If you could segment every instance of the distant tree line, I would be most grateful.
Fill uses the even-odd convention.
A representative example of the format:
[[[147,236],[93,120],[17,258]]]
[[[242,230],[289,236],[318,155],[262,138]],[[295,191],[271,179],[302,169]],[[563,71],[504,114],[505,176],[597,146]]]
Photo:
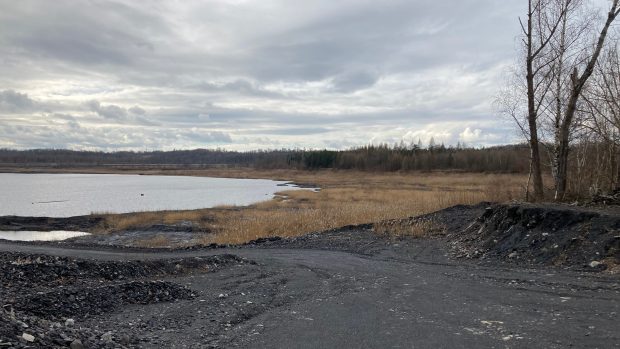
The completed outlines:
[[[331,169],[373,171],[411,171],[454,170],[479,172],[526,173],[529,167],[529,151],[527,145],[512,145],[483,148],[477,148],[458,146],[430,145],[426,147],[419,145],[371,145],[345,150],[315,150],[291,149],[240,152],[217,149],[208,149],[138,152],[125,151],[115,152],[80,151],[48,149],[22,150],[0,149],[0,164],[18,166],[103,166],[126,165],[161,165],[226,166],[249,167],[264,169],[295,169],[304,170]]]

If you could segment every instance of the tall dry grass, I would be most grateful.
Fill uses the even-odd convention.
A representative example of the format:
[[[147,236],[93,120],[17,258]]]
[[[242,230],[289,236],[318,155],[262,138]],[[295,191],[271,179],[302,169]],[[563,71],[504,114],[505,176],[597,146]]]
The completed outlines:
[[[506,201],[519,196],[521,182],[517,176],[501,175],[442,174],[438,176],[395,176],[377,175],[358,180],[349,178],[338,183],[326,180],[327,188],[319,192],[295,191],[280,193],[286,198],[265,202],[237,212],[229,213],[223,224],[219,227],[218,234],[202,239],[206,243],[241,243],[262,237],[275,236],[288,237],[350,225],[383,221],[421,215],[459,204],[473,204],[483,201]],[[393,230],[394,234],[408,234],[413,235],[422,234],[417,230],[431,228],[421,225]]]
[[[173,211],[143,212],[137,212],[126,214],[97,214],[103,216],[104,220],[97,229],[99,233],[106,232],[111,232],[136,229],[147,228],[151,226],[160,224],[167,225],[174,225],[183,222],[191,223],[196,230],[208,230],[212,223],[213,210],[209,209],[203,209],[201,210]]]
[[[184,221],[193,222],[199,231],[210,232],[198,240],[202,243],[242,243],[262,237],[276,236],[289,237],[350,225],[377,222],[416,216],[459,204],[473,204],[483,201],[507,201],[522,196],[522,186],[526,179],[521,175],[452,173],[413,173],[403,174],[336,171],[303,172],[287,171],[245,171],[235,170],[231,173],[221,172],[209,174],[232,177],[285,179],[296,182],[313,184],[321,188],[320,192],[304,191],[284,191],[275,199],[246,207],[220,207],[213,209],[186,211],[149,212],[125,215],[107,215],[105,222],[105,230],[122,230],[157,224],[173,224]],[[421,226],[400,228],[394,234],[418,235],[433,227]]]

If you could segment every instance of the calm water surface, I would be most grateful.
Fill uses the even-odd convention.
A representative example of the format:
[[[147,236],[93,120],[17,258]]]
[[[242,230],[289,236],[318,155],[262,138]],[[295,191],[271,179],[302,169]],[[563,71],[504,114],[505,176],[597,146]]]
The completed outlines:
[[[154,176],[91,174],[20,174],[0,173],[0,215],[63,217],[86,215],[93,213],[123,213],[140,211],[183,210],[206,208],[222,205],[246,205],[270,199],[277,191],[296,189],[290,186],[283,188],[285,182],[255,179],[236,179],[180,176]]]
[[[70,231],[49,231],[45,232],[39,231],[0,231],[0,239],[10,240],[15,241],[56,241],[63,240],[75,237],[84,236],[90,234],[84,232]]]

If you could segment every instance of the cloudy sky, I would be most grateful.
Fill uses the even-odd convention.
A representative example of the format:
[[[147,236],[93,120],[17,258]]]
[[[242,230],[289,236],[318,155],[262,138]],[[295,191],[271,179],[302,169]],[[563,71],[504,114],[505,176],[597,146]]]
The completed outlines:
[[[311,0],[208,0],[144,1],[0,0],[0,148],[55,148],[121,150],[181,149],[219,147],[238,150],[292,147],[340,149],[370,143],[430,140],[450,144],[491,145],[515,142],[515,130],[509,122],[498,117],[492,102],[504,80],[506,68],[514,62],[518,21],[524,0]]]

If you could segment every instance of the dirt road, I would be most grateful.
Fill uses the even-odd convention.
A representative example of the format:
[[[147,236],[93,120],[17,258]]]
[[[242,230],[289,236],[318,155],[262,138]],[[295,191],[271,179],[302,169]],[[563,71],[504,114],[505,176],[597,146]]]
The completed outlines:
[[[340,234],[323,247],[318,243],[301,246],[281,244],[267,248],[248,246],[240,248],[158,252],[20,244],[0,242],[0,251],[28,255],[40,254],[98,261],[118,261],[180,259],[231,254],[256,263],[238,263],[207,273],[194,272],[177,275],[158,275],[157,279],[185,286],[194,292],[194,298],[148,304],[129,304],[101,314],[73,314],[76,325],[104,332],[110,331],[117,344],[129,347],[160,348],[244,347],[248,348],[620,348],[620,278],[610,275],[545,268],[524,268],[485,264],[449,258],[440,240],[378,241],[366,231],[349,230]],[[347,241],[356,240],[354,248],[348,248]]]

